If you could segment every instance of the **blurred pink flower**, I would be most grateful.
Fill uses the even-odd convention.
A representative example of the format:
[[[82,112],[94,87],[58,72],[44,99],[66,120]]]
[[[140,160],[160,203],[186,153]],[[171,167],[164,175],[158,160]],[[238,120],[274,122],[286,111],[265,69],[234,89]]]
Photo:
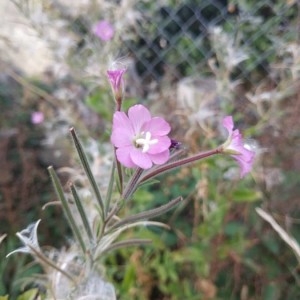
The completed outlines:
[[[112,130],[111,141],[116,148],[116,155],[119,162],[126,167],[131,168],[139,167],[143,169],[147,169],[151,168],[153,164],[164,164],[169,158],[169,148],[171,144],[171,140],[167,135],[170,131],[170,126],[163,118],[157,117],[152,118],[148,109],[142,105],[137,104],[131,107],[128,111],[128,116],[123,112],[118,111],[114,113],[113,120],[113,126]]]
[[[223,152],[231,155],[239,164],[241,171],[240,176],[243,177],[250,172],[254,161],[255,152],[247,149],[243,143],[243,139],[238,129],[233,130],[234,126],[233,120],[232,116],[228,116],[223,119],[222,125],[228,130],[229,136],[227,140],[223,145]]]
[[[112,25],[112,24],[105,20],[102,20],[95,24],[92,29],[92,32],[103,41],[108,41],[112,39],[115,31]]]
[[[31,116],[31,122],[34,124],[39,124],[43,122],[44,120],[44,115],[43,113],[39,111],[36,111],[32,113]]]

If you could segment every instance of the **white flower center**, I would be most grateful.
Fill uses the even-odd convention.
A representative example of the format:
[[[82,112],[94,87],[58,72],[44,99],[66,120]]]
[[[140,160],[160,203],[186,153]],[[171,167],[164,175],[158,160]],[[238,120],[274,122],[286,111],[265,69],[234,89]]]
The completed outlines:
[[[158,141],[158,139],[151,139],[151,134],[148,130],[146,133],[142,132],[141,135],[145,137],[143,137],[137,138],[135,141],[136,146],[139,147],[141,146],[142,148],[142,152],[144,153],[148,151],[151,145],[153,145],[157,143]]]

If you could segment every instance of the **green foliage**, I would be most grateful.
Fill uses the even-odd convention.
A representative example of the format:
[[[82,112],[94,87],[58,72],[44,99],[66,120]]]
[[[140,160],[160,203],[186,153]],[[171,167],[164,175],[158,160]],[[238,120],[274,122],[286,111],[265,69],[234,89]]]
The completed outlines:
[[[253,209],[262,198],[262,194],[256,189],[251,188],[252,184],[250,179],[234,183],[234,189],[231,182],[222,180],[219,169],[210,169],[209,181],[207,199],[197,197],[198,191],[195,187],[199,181],[207,175],[196,168],[188,172],[189,176],[181,176],[181,170],[161,179],[160,183],[146,186],[149,194],[144,190],[137,193],[132,206],[133,210],[144,210],[152,206],[157,206],[167,198],[183,194],[188,198],[188,203],[184,204],[171,213],[158,219],[163,222],[170,223],[171,231],[145,229],[139,232],[141,236],[154,239],[153,247],[138,249],[129,249],[118,251],[108,259],[108,265],[119,263],[119,268],[115,264],[112,273],[118,272],[117,289],[122,299],[159,299],[163,297],[170,299],[229,299],[236,300],[240,299],[242,290],[255,299],[261,295],[265,299],[294,299],[300,292],[296,283],[291,285],[287,281],[279,279],[283,276],[299,277],[290,271],[296,263],[292,253],[288,253],[284,261],[280,258],[286,247],[275,233],[264,234],[264,230]],[[264,283],[259,289],[255,284],[256,280]],[[177,185],[172,184],[173,179],[177,181]],[[252,212],[246,217],[246,211]],[[195,206],[201,211],[194,211]],[[289,290],[285,290],[287,286],[291,286]],[[257,239],[262,235],[261,241]],[[208,160],[207,165],[212,165]]]
[[[29,290],[19,296],[18,296],[17,300],[35,300],[37,298],[38,294],[38,289],[32,289],[30,290]]]
[[[97,89],[91,94],[86,98],[86,104],[92,109],[96,112],[100,114],[99,115],[106,120],[109,120],[111,117],[111,113],[114,104],[111,99],[111,96],[108,90],[103,90]]]
[[[112,95],[110,90],[106,89],[96,89],[85,99],[87,106],[88,106],[96,112],[105,120],[110,122],[112,113],[110,113],[114,110],[115,104],[115,103],[112,99]],[[123,103],[123,110],[126,111],[131,106],[136,103],[137,103],[137,99],[133,98],[129,99],[126,99]]]
[[[16,299],[17,300],[35,300],[39,296],[39,292],[38,289],[31,289],[19,295]],[[8,300],[10,299],[8,295],[4,296],[0,296],[0,300]],[[40,296],[39,299],[41,299]],[[10,296],[11,298],[11,295]]]

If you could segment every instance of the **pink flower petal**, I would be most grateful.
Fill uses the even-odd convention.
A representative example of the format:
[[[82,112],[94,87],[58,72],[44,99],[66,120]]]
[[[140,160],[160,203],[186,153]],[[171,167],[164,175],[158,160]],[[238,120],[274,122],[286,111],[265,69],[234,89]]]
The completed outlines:
[[[154,117],[148,122],[147,122],[143,128],[144,131],[148,131],[154,134],[154,132],[156,136],[161,136],[166,135],[170,132],[171,128],[169,124],[162,118],[158,117]]]
[[[111,141],[115,147],[117,147],[128,146],[132,144],[132,141],[134,136],[134,132],[131,123],[128,118],[124,112],[115,112],[113,118],[113,129],[111,137]]]
[[[234,130],[232,133],[230,140],[230,142],[227,146],[226,148],[230,150],[232,150],[236,152],[242,152],[244,148],[243,140],[242,136],[239,131],[240,130]]]
[[[123,147],[125,147],[133,145],[132,136],[127,128],[121,128],[123,129],[118,129],[118,131],[113,131],[112,135],[111,136],[111,141],[114,146],[118,148]]]
[[[254,160],[255,153],[252,151],[245,149],[244,149],[243,153],[242,153],[239,155],[232,155],[233,158],[236,159],[239,165],[241,170],[240,172],[240,176],[241,178],[251,171],[253,162]]]
[[[130,154],[133,148],[135,147],[131,146],[127,146],[129,147],[123,147],[116,150],[116,155],[119,162],[126,167],[131,168],[137,167],[136,166],[136,165],[132,160]]]
[[[155,144],[150,146],[148,153],[151,154],[156,154],[161,153],[167,150],[169,151],[169,148],[171,144],[171,141],[169,137],[167,136],[157,136],[159,137],[153,136],[152,139],[156,139],[159,141]]]
[[[130,153],[130,156],[133,162],[139,167],[144,169],[148,169],[152,167],[153,164],[148,154],[147,153],[143,153],[140,149],[135,148],[134,147]]]
[[[151,159],[154,164],[159,164],[157,165],[163,164],[167,162],[170,156],[170,154],[169,150],[166,150],[166,151],[156,154],[149,154],[149,155]]]
[[[223,120],[222,124],[228,131],[228,132],[230,136],[233,130],[234,125],[232,116],[226,116]]]
[[[232,117],[229,116],[224,118],[223,122],[223,126],[228,130],[229,136],[226,142],[225,141],[223,152],[229,154],[237,161],[239,165],[241,170],[240,174],[241,178],[251,171],[252,166],[254,161],[255,153],[256,152],[246,149],[243,143],[243,138],[241,134],[238,129],[233,130],[234,126]],[[232,154],[236,152],[238,154]]]
[[[113,127],[124,128],[130,128],[131,131],[132,129],[131,122],[128,118],[126,114],[124,112],[120,112],[118,111],[114,113],[113,120]],[[134,131],[131,132],[134,133]]]
[[[131,107],[128,111],[128,116],[130,121],[131,121],[134,131],[136,134],[141,132],[141,129],[146,122],[151,120],[151,115],[148,109],[142,105],[140,105],[138,104]]]

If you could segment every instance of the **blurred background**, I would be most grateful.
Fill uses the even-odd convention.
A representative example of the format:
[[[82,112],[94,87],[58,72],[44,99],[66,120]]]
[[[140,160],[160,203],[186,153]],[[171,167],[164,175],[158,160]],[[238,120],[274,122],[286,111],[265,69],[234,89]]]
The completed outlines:
[[[294,0],[166,0],[160,1],[140,0],[72,0],[1,0],[0,6],[0,234],[8,234],[0,248],[0,296],[9,294],[11,300],[28,288],[24,279],[40,270],[30,257],[18,255],[5,258],[6,254],[19,245],[14,234],[39,218],[43,219],[39,231],[39,244],[60,247],[68,245],[70,231],[58,206],[43,208],[46,204],[56,200],[46,169],[51,164],[58,170],[64,185],[73,174],[83,175],[68,134],[69,126],[75,126],[89,154],[93,170],[101,186],[105,188],[110,157],[109,136],[111,119],[114,103],[106,76],[106,70],[117,64],[127,67],[125,108],[137,102],[147,104],[154,114],[166,117],[172,126],[172,137],[181,142],[189,154],[219,145],[225,138],[219,124],[225,115],[231,114],[246,138],[246,143],[258,153],[252,173],[240,181],[236,162],[222,157],[207,160],[166,175],[157,183],[138,191],[132,203],[126,208],[127,212],[138,212],[161,205],[180,195],[186,198],[185,205],[159,219],[172,227],[169,232],[150,229],[141,229],[126,233],[153,239],[153,246],[116,250],[105,258],[106,277],[115,285],[119,299],[150,299],[157,300],[190,299],[266,299],[300,299],[300,276],[299,261],[290,248],[267,223],[256,214],[255,207],[263,207],[292,236],[299,241],[300,199],[300,0]]]

